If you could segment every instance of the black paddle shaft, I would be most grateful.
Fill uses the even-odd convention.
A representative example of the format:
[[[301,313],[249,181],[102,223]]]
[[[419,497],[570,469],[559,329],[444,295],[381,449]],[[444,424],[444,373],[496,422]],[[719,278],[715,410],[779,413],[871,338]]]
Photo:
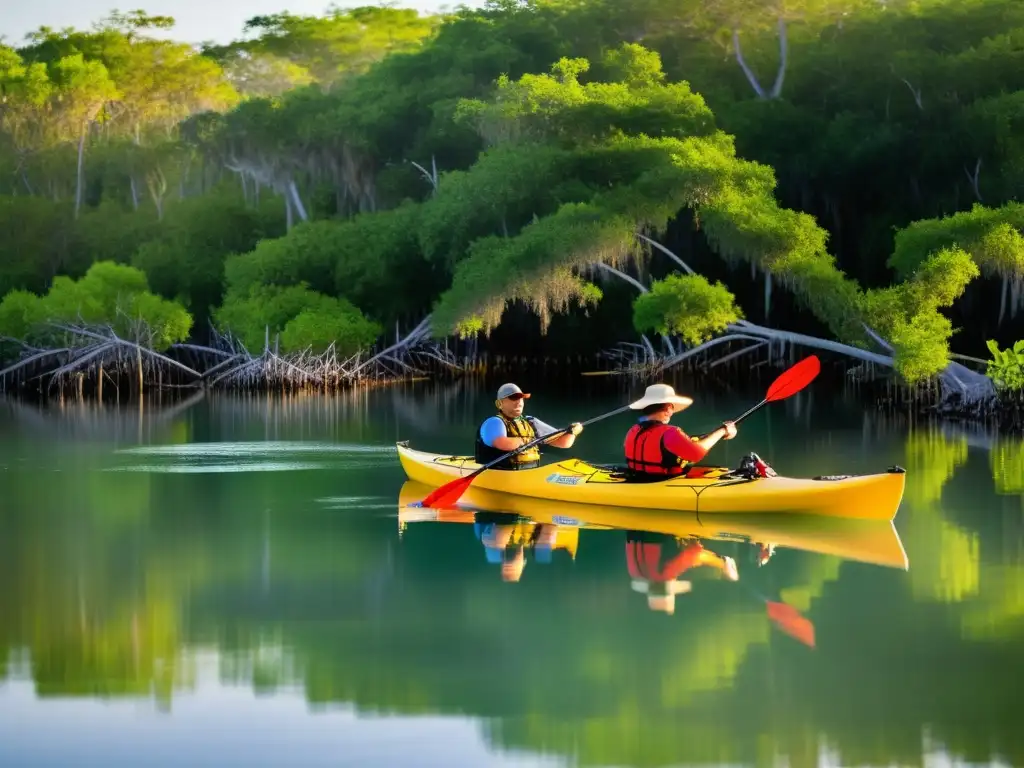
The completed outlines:
[[[766,398],[759,403],[752,407],[744,413],[739,417],[733,420],[733,424],[739,424],[743,420],[756,411],[768,402],[769,402]]]

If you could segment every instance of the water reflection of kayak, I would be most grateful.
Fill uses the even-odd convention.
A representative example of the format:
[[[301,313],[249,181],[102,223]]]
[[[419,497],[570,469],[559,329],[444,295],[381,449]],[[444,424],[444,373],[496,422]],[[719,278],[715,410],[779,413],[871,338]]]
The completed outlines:
[[[693,512],[560,502],[498,492],[472,486],[462,497],[456,509],[437,510],[415,506],[430,490],[430,486],[410,480],[402,486],[398,501],[399,527],[403,530],[412,522],[474,523],[482,512],[500,512],[539,524],[555,524],[564,540],[575,539],[575,531],[582,529],[640,530],[686,538],[758,543],[834,556],[889,567],[907,569],[910,563],[892,521],[835,518],[787,513],[724,513],[700,518]]]
[[[701,516],[724,513],[779,513],[892,521],[904,495],[905,471],[895,467],[878,474],[811,478],[753,477],[725,467],[693,467],[688,475],[655,482],[630,482],[613,468],[597,466],[575,458],[534,468],[516,471],[487,470],[474,479],[471,489],[495,491],[537,499],[614,507],[628,507],[695,512]],[[442,455],[413,450],[405,443],[397,443],[399,458],[408,478],[434,488],[468,474],[480,467],[471,457]]]

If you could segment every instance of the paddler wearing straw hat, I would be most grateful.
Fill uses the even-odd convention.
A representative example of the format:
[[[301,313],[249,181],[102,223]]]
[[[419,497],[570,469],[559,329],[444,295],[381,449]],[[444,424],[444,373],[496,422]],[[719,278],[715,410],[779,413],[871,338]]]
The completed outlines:
[[[630,409],[643,411],[640,419],[627,433],[624,443],[626,462],[629,473],[636,479],[658,480],[684,473],[684,465],[702,460],[712,447],[721,439],[732,439],[738,433],[735,424],[727,422],[709,434],[697,439],[689,437],[682,429],[668,425],[672,415],[690,406],[694,402],[691,398],[676,394],[671,386],[664,384],[655,384],[647,387],[642,398],[630,404]]]

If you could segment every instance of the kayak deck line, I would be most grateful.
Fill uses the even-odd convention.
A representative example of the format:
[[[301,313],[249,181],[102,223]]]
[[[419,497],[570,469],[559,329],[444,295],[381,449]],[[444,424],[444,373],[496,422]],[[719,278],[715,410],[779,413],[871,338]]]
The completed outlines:
[[[688,511],[700,514],[725,513],[788,513],[859,519],[894,520],[903,496],[906,472],[902,467],[892,466],[882,473],[855,475],[822,475],[812,478],[796,478],[779,475],[769,478],[743,476],[731,468],[699,465],[690,468],[690,475],[640,482],[629,480],[621,469],[570,458],[530,469],[520,470],[489,470],[478,476],[472,487],[520,496],[581,504]],[[471,457],[436,454],[413,449],[404,441],[395,443],[400,461],[408,478],[434,488],[475,471],[482,466]]]

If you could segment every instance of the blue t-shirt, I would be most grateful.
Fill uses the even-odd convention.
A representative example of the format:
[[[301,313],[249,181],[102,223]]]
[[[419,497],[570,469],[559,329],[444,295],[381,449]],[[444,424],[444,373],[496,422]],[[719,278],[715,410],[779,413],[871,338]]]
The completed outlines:
[[[480,429],[480,437],[485,444],[490,447],[494,447],[494,442],[497,438],[508,437],[507,429],[503,420],[497,416],[493,416],[484,421]],[[537,437],[542,437],[554,433],[556,429],[534,417],[527,417],[532,423]]]

